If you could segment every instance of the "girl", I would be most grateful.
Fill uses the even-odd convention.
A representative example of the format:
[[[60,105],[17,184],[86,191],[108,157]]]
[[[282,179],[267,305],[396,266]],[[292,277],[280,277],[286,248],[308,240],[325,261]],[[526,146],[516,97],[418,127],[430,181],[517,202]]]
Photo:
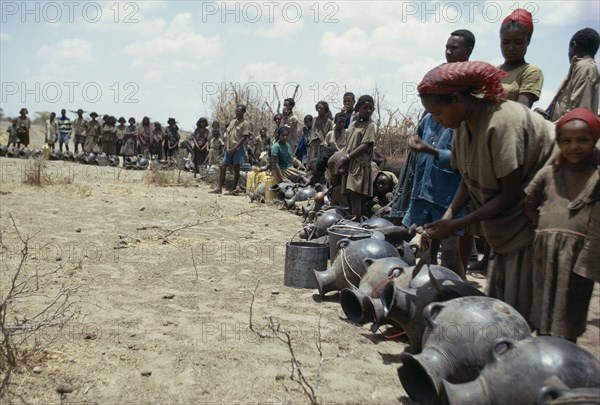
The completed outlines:
[[[191,137],[193,149],[194,177],[199,173],[199,167],[204,164],[208,153],[208,140],[209,132],[207,128],[208,126],[208,122],[206,118],[201,118],[196,123],[197,127]]]
[[[329,118],[330,112],[328,103],[324,101],[319,101],[316,105],[317,116],[314,120],[308,145],[307,163],[309,170],[313,170],[313,175],[316,175],[316,160],[319,156],[321,147],[327,146],[326,141],[327,134],[333,129],[333,121]]]
[[[525,56],[532,37],[533,29],[533,22],[531,13],[524,9],[517,9],[505,18],[500,29],[501,43],[501,51],[504,58],[504,63],[498,67],[509,74],[501,81],[508,93],[507,98],[509,100],[516,101],[530,108],[539,99],[543,82],[543,76],[540,68],[525,61]]]
[[[138,128],[137,134],[138,152],[145,157],[148,158],[150,157],[150,146],[152,138],[152,130],[149,117],[145,116],[142,120],[141,124]]]
[[[431,113],[435,121],[445,127],[454,129],[451,152],[451,165],[459,170],[462,177],[455,195],[441,220],[425,225],[427,232],[432,239],[443,239],[472,224],[480,222],[483,234],[492,248],[494,259],[490,259],[488,270],[488,295],[502,300],[515,308],[526,318],[530,316],[532,291],[531,258],[534,231],[523,211],[524,197],[523,190],[537,172],[555,159],[554,126],[540,115],[513,101],[505,101],[506,94],[500,81],[507,74],[484,62],[457,62],[442,65],[428,72],[418,87],[422,103],[426,110]],[[461,218],[453,218],[470,201],[473,207],[473,211]]]
[[[46,121],[46,132],[45,141],[48,145],[51,150],[55,148],[55,143],[57,139],[58,129],[58,122],[56,119],[56,115],[53,111],[49,116],[49,120]]]
[[[599,253],[600,239],[600,179],[597,163],[594,159],[594,146],[600,135],[600,119],[587,109],[577,108],[563,116],[556,125],[556,142],[560,151],[558,163],[540,170],[525,190],[526,196],[525,213],[532,223],[537,226],[533,250],[533,300],[531,319],[540,334],[557,336],[576,342],[577,337],[582,335],[586,328],[587,314],[595,281],[600,281]]]
[[[374,110],[374,101],[372,97],[368,95],[364,95],[360,97],[355,106],[355,111],[358,112],[358,119],[352,122],[347,131],[346,138],[346,144],[342,150],[344,155],[337,161],[338,171],[343,176],[341,185],[343,194],[350,193],[350,202],[353,216],[357,219],[361,219],[362,201],[363,197],[371,197],[373,193],[374,174],[371,165],[374,150],[375,134],[375,123],[371,120],[371,116]]]

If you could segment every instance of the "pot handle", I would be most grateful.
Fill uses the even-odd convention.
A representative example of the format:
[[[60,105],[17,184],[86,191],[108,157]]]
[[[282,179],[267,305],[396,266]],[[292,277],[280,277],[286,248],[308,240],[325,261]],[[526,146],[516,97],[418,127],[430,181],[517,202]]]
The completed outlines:
[[[350,242],[350,239],[345,238],[338,241],[337,244],[338,249],[346,248]]]
[[[440,311],[446,306],[445,303],[434,302],[429,304],[424,308],[423,313],[423,317],[427,325],[432,328],[436,326],[435,318]]]
[[[550,386],[543,386],[538,393],[537,400],[536,404],[545,404],[549,401],[553,400],[565,395],[565,391],[561,388]]]
[[[516,346],[516,341],[512,339],[504,337],[505,338],[500,338],[495,341],[492,347],[491,352],[492,357],[496,361],[501,361],[501,357],[507,352],[512,349]],[[506,349],[502,351],[497,350],[503,346],[506,346]]]
[[[396,278],[400,276],[405,269],[401,266],[393,266],[388,272],[388,277],[391,277]]]

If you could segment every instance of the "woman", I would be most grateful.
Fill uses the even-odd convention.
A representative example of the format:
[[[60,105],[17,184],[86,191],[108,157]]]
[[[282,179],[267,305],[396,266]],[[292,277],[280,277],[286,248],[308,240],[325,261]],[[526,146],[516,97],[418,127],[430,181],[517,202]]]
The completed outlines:
[[[501,82],[506,73],[484,62],[459,62],[440,66],[427,73],[418,88],[423,106],[440,125],[455,130],[452,148],[452,166],[460,171],[462,178],[457,191],[448,209],[441,220],[426,225],[427,232],[432,239],[442,239],[461,229],[480,221],[483,233],[495,254],[489,265],[488,296],[501,299],[516,308],[524,317],[528,318],[531,306],[532,283],[531,278],[531,251],[534,233],[523,211],[524,197],[523,190],[538,170],[555,159],[556,153],[553,124],[548,122],[519,103],[505,100],[506,94]],[[475,209],[467,215],[458,219],[452,219],[470,201]]]
[[[508,93],[506,99],[516,101],[530,108],[534,102],[538,101],[540,96],[543,83],[543,75],[540,68],[525,61],[525,56],[532,37],[533,29],[533,22],[531,13],[523,9],[517,9],[507,17],[506,17],[502,23],[500,31],[501,43],[501,51],[505,61],[499,68],[509,74],[501,80]]]

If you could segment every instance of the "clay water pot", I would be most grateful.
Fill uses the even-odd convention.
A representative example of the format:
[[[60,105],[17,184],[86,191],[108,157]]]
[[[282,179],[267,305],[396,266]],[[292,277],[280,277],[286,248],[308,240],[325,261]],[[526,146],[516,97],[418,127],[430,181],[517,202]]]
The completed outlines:
[[[370,218],[370,219],[363,221],[360,226],[363,228],[368,229],[380,229],[389,227],[393,227],[394,225],[393,223],[383,218]]]
[[[62,160],[63,154],[57,149],[52,149],[50,153],[49,159],[52,160]]]
[[[525,319],[511,306],[497,299],[486,297],[463,297],[444,302],[437,302],[427,305],[423,311],[423,317],[426,323],[426,328],[422,340],[422,353],[415,355],[406,352],[399,355],[403,365],[398,368],[398,375],[403,387],[412,400],[425,404],[433,404],[442,400],[442,380],[447,380],[453,383],[461,383],[474,380],[490,359],[490,352],[496,339],[504,337],[522,339],[530,335],[531,331]]]
[[[327,292],[334,291],[339,291],[345,288],[358,288],[361,279],[367,270],[363,259],[367,258],[376,259],[388,257],[399,257],[397,250],[392,245],[381,239],[372,238],[353,241],[344,238],[338,242],[338,247],[340,251],[331,268],[325,271],[315,272],[319,293],[323,297]]]
[[[27,147],[23,147],[19,152],[19,157],[22,158],[26,159],[30,156],[31,152],[31,150]]]
[[[8,151],[8,147],[5,145],[0,145],[0,156],[6,156],[6,155]]]
[[[255,194],[264,198],[266,190],[266,183],[262,182],[258,184],[255,191]]]
[[[318,212],[315,218],[314,225],[314,237],[318,237],[325,236],[328,228],[334,225],[343,219],[343,216],[335,210],[327,210]]]
[[[97,164],[97,157],[96,153],[92,152],[86,155],[85,162],[87,164]]]
[[[115,155],[112,155],[108,157],[109,162],[109,166],[114,167],[118,167],[120,161],[119,157]]]
[[[39,149],[33,149],[30,156],[35,159],[37,159],[42,158],[43,154],[41,150]]]
[[[149,166],[149,162],[147,158],[143,156],[139,157],[136,163],[136,166],[138,170],[145,170]],[[193,169],[193,163],[192,165],[192,171]]]
[[[348,319],[352,322],[362,324],[373,320],[365,316],[365,312],[363,306],[363,300],[365,297],[378,298],[386,280],[393,276],[388,275],[396,269],[401,271],[408,266],[403,260],[395,257],[377,259],[365,258],[363,261],[366,268],[366,272],[359,284],[359,289],[350,289],[346,288],[341,290],[340,301],[342,308]]]
[[[294,188],[290,187],[291,188],[287,188],[284,193],[285,199],[290,199],[295,196],[295,192]]]
[[[311,186],[307,186],[297,190],[296,197],[297,201],[305,201],[315,196],[316,192],[315,188]]]
[[[569,387],[586,388],[600,388],[600,364],[593,355],[566,339],[548,336],[538,336],[517,341],[509,338],[496,339],[489,352],[491,359],[475,380],[461,384],[453,384],[447,381],[443,382],[445,394],[450,404],[479,403],[507,404],[524,403],[535,403],[539,393],[548,378],[555,376]]]
[[[422,267],[412,280],[407,288],[402,280],[390,280],[384,287],[380,296],[383,307],[383,316],[402,327],[406,333],[410,343],[411,353],[418,353],[422,350],[421,342],[426,326],[423,316],[423,309],[431,303],[447,301],[456,298],[470,296],[485,296],[478,289],[463,281],[458,275],[448,268],[436,265]],[[415,267],[409,267],[404,271],[411,272]]]
[[[287,209],[289,210],[295,207],[296,201],[296,197],[295,195],[290,198],[285,200],[284,202]]]

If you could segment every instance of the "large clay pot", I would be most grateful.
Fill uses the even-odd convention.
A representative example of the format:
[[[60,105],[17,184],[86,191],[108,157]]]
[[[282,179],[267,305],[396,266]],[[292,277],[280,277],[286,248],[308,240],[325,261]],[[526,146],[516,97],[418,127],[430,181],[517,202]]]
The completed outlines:
[[[316,190],[312,186],[308,186],[303,188],[299,188],[296,194],[296,200],[299,201],[305,201],[311,198],[316,194]]]
[[[327,234],[327,229],[342,220],[343,218],[342,214],[341,214],[334,209],[330,209],[325,211],[319,211],[315,218],[314,225],[310,227],[309,234],[312,233],[314,238],[318,238]]]
[[[8,152],[8,147],[5,145],[0,145],[0,156],[6,156],[6,155]]]
[[[394,224],[388,220],[387,220],[383,218],[371,218],[367,220],[366,220],[361,223],[361,227],[365,228],[366,229],[378,229],[392,227],[394,226]]]
[[[373,238],[352,241],[347,239],[343,239],[338,242],[338,247],[340,251],[331,268],[326,271],[315,272],[319,292],[322,298],[327,292],[334,291],[339,291],[345,288],[358,288],[361,279],[367,270],[363,259],[367,258],[376,259],[388,257],[399,257],[397,250],[392,245],[381,239]]]
[[[395,257],[375,259],[368,258],[364,259],[364,263],[367,269],[365,275],[361,280],[358,289],[350,289],[346,288],[341,290],[340,301],[342,308],[348,319],[352,322],[362,324],[372,321],[372,318],[366,318],[363,308],[363,298],[366,297],[378,298],[386,281],[393,276],[389,276],[390,272],[396,269],[402,270],[409,266],[402,260]]]
[[[404,284],[402,280],[395,279],[388,282],[384,287],[380,296],[383,307],[383,316],[390,319],[395,324],[399,324],[405,331],[409,340],[412,353],[418,353],[422,350],[421,342],[426,326],[423,316],[423,309],[431,303],[448,301],[455,298],[471,296],[485,296],[477,288],[463,281],[456,273],[449,269],[441,266],[433,265],[423,267],[416,276],[412,279],[408,288]],[[406,269],[406,271],[411,271],[415,267]]]
[[[423,311],[423,317],[427,325],[422,341],[423,351],[419,354],[401,353],[402,366],[398,370],[399,379],[410,398],[423,404],[434,404],[441,399],[443,378],[455,384],[470,381],[476,378],[490,358],[490,351],[496,339],[504,337],[522,339],[530,335],[530,329],[524,318],[511,306],[497,299],[486,297],[463,297],[444,302],[428,304]]]
[[[462,384],[452,384],[447,381],[443,382],[446,397],[450,404],[479,403],[507,404],[524,403],[535,403],[539,392],[548,378],[555,376],[570,387],[600,387],[600,363],[589,353],[575,344],[562,338],[547,336],[539,336],[517,341],[507,338],[502,338],[495,341],[490,350],[490,360],[475,380]]]

